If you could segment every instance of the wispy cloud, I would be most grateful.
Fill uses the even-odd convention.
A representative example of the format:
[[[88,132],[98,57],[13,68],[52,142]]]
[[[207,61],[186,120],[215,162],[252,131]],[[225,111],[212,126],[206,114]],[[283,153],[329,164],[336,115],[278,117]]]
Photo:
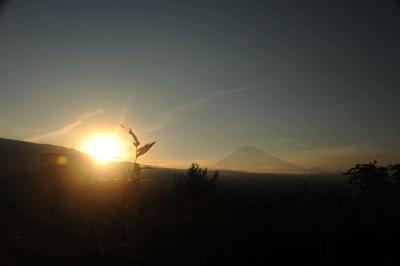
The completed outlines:
[[[215,98],[230,94],[244,91],[249,90],[255,89],[258,88],[264,87],[268,84],[265,82],[263,83],[261,83],[253,85],[245,86],[231,89],[227,90],[223,90],[215,92],[211,94],[211,97]]]
[[[200,106],[213,101],[217,99],[217,98],[221,98],[229,95],[249,90],[257,89],[263,87],[267,86],[267,83],[261,83],[257,84],[244,86],[226,90],[222,90],[211,93],[203,97],[173,108],[163,113],[162,118],[159,123],[152,127],[146,129],[144,132],[151,132],[160,130],[166,128],[170,123],[175,116],[180,113]]]
[[[95,110],[91,112],[85,113],[76,118],[76,120],[85,120],[92,117],[100,114],[104,112],[102,109],[98,109],[96,110]]]
[[[101,114],[104,111],[100,109],[94,111],[86,113],[83,114],[74,119],[74,121],[58,129],[48,132],[34,136],[25,139],[25,141],[36,142],[52,138],[57,136],[61,136],[71,132],[71,130],[77,127],[83,123],[86,120],[94,116]]]

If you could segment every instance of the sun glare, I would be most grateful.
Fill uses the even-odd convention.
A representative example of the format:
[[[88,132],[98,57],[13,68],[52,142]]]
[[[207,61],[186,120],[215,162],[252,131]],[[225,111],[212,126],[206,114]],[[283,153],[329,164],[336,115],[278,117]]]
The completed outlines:
[[[119,141],[115,136],[111,135],[96,135],[87,139],[85,143],[82,148],[82,150],[92,156],[96,161],[104,163],[117,159],[122,157],[122,152]]]

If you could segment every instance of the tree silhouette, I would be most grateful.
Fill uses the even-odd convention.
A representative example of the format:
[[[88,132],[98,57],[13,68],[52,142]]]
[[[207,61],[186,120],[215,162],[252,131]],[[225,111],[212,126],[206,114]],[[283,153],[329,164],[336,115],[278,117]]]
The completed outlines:
[[[388,170],[389,178],[390,176],[390,181],[393,185],[400,186],[400,164],[396,164],[392,165],[389,165],[387,166]]]
[[[207,168],[202,168],[196,163],[192,163],[191,167],[187,170],[185,174],[180,174],[175,177],[175,185],[177,200],[178,207],[179,211],[183,212],[186,217],[192,217],[206,210],[213,202],[218,179],[219,171],[217,171],[210,177],[207,176],[208,172]]]
[[[205,194],[213,194],[216,186],[219,173],[217,170],[211,178],[207,177],[208,169],[206,168],[201,168],[199,164],[193,162],[191,166],[187,171],[185,175],[181,174],[181,175],[176,176],[175,182],[178,195],[179,194],[187,194],[193,196],[197,196]]]
[[[349,184],[359,184],[365,192],[371,192],[380,190],[384,188],[386,184],[388,184],[389,180],[388,167],[377,166],[377,161],[373,161],[375,162],[371,162],[364,164],[357,164],[353,167],[343,174],[349,177]]]

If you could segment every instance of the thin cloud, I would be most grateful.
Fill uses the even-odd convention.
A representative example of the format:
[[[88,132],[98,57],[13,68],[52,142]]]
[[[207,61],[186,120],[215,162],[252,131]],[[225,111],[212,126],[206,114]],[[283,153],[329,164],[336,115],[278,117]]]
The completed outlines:
[[[265,81],[264,83],[260,83],[255,85],[247,86],[240,87],[228,90],[224,90],[215,92],[210,95],[214,98],[215,98],[230,94],[244,91],[258,88],[266,86],[267,84]]]
[[[263,87],[267,85],[267,83],[260,83],[258,84],[245,86],[231,89],[227,90],[222,90],[211,93],[204,97],[200,98],[188,103],[176,107],[169,110],[164,113],[160,122],[156,125],[143,131],[144,132],[152,132],[160,130],[166,128],[172,120],[177,114],[197,107],[213,101],[217,99],[228,95],[237,93],[249,90],[251,90]]]
[[[104,111],[100,109],[94,111],[82,114],[75,119],[75,121],[68,124],[59,129],[53,131],[38,135],[25,139],[25,141],[34,142],[52,138],[58,136],[64,135],[68,133],[73,129],[80,125],[86,120],[94,116],[101,114]]]
[[[63,135],[68,133],[74,128],[80,125],[83,122],[80,120],[78,121],[76,121],[63,127],[54,131],[31,137],[27,139],[25,139],[26,141],[35,142],[45,139],[48,139],[57,136]]]
[[[181,112],[186,110],[189,109],[199,106],[205,103],[206,103],[207,99],[205,98],[201,98],[189,103],[176,107],[169,111],[170,112]]]
[[[97,109],[97,110],[83,114],[76,118],[76,120],[85,120],[89,118],[100,114],[104,112],[103,111],[102,109]]]

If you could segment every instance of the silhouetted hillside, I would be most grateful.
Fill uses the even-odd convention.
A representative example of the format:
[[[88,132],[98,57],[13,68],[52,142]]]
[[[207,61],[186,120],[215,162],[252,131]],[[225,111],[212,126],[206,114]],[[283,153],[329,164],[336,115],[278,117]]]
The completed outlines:
[[[9,139],[0,138],[0,156],[12,154],[29,154],[54,153],[62,153],[67,154],[78,153],[82,155],[85,153],[69,148],[55,145],[47,144],[38,144],[24,141]]]
[[[44,154],[60,154],[68,156],[72,156],[87,157],[87,155],[79,151],[70,148],[53,145],[45,144],[37,144],[23,141],[0,138],[0,163],[1,171],[0,175],[8,175],[8,176],[17,174],[35,172],[39,170],[40,156]]]
[[[238,149],[226,157],[216,163],[216,166],[222,169],[236,170],[240,171],[259,172],[303,172],[307,171],[303,168],[290,163],[273,156],[261,150],[251,146],[246,146]]]

